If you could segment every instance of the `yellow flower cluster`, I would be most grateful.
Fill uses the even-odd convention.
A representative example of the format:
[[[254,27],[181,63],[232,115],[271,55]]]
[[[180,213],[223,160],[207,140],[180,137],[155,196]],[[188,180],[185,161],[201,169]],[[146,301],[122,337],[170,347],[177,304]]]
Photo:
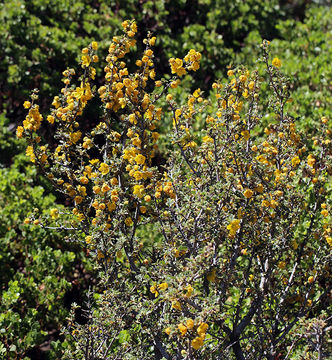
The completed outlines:
[[[189,335],[193,338],[191,341],[191,345],[193,349],[198,350],[204,345],[204,341],[206,336],[206,333],[208,328],[208,324],[204,322],[199,323],[199,324],[195,325],[195,321],[190,318],[185,321],[185,323],[182,322],[177,325],[177,329],[181,337],[183,337],[187,335]],[[167,335],[171,335],[172,331],[173,330],[169,327],[164,330]]]
[[[28,114],[23,122],[23,125],[24,129],[33,132],[35,132],[40,128],[43,118],[39,111],[39,106],[37,105],[33,105],[30,109],[28,113]],[[19,133],[23,133],[21,127]]]
[[[233,219],[227,226],[227,230],[229,231],[229,235],[230,237],[234,237],[237,232],[240,228],[240,224],[241,220],[239,219]]]
[[[181,77],[187,73],[184,67],[183,66],[183,60],[178,58],[171,58],[170,60],[169,58],[170,67],[171,65],[171,70],[172,74],[175,74]]]
[[[158,297],[159,293],[159,291],[164,291],[168,289],[168,285],[165,281],[164,283],[160,283],[159,285],[154,285],[150,287],[150,292],[156,296],[154,297]]]
[[[197,71],[199,69],[200,65],[201,54],[193,49],[192,48],[184,58],[184,60],[186,64],[184,64],[183,60],[179,58],[171,58],[169,61],[171,68],[171,70],[172,74],[176,74],[177,76],[181,77],[187,73],[186,69],[187,70]],[[176,88],[177,84],[175,84]]]
[[[187,69],[190,70],[196,71],[198,70],[200,66],[201,54],[193,49],[192,48],[184,58],[184,60],[187,64]]]

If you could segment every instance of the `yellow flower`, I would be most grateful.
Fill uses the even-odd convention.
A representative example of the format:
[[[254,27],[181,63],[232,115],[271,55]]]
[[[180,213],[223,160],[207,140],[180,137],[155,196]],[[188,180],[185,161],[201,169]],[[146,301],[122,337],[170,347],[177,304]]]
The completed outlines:
[[[308,283],[311,284],[314,282],[314,277],[313,276],[309,276],[308,279]]]
[[[250,134],[248,130],[243,130],[245,131],[241,131],[241,134],[245,140],[246,141],[248,141],[250,137]]]
[[[313,167],[315,165],[316,159],[310,154],[307,158],[307,162],[310,167]]]
[[[257,185],[254,190],[257,192],[262,193],[264,190],[264,188],[262,184]]]
[[[181,336],[184,336],[187,332],[187,328],[184,324],[180,323],[178,326],[178,328],[181,334]]]
[[[31,102],[27,101],[25,101],[23,105],[25,109],[27,109],[31,107]]]
[[[171,331],[171,328],[169,327],[165,329],[165,333],[168,335],[170,335]]]
[[[83,184],[87,184],[89,181],[87,177],[83,176],[80,178],[80,182]]]
[[[194,321],[191,319],[187,319],[186,324],[186,325],[189,330],[193,329],[194,325]]]
[[[150,202],[151,200],[151,196],[150,195],[146,195],[144,198],[144,199],[146,202]]]
[[[80,131],[76,131],[78,132],[70,133],[70,140],[74,143],[76,143],[81,137],[82,133]]]
[[[244,196],[248,199],[252,197],[254,193],[253,192],[252,190],[248,189],[247,188],[244,192]]]
[[[272,61],[272,65],[277,68],[280,68],[281,66],[281,60],[279,58],[275,57]]]
[[[163,290],[163,291],[167,289],[168,287],[168,285],[165,281],[164,283],[162,283],[158,285],[158,289]]]
[[[100,168],[99,166],[99,171],[104,175],[108,174],[109,170],[109,166],[105,163],[101,163]]]
[[[197,333],[198,333],[200,337],[204,337],[208,328],[208,324],[203,322],[202,322],[197,329]]]
[[[105,182],[102,186],[101,191],[104,193],[110,190],[110,186],[106,183]]]
[[[210,143],[208,142],[213,143],[213,140],[210,136],[206,135],[208,136],[204,136],[202,140],[204,144],[205,143]]]
[[[155,296],[156,298],[159,294],[156,288],[156,286],[151,286],[150,288],[150,292],[156,295]]]
[[[47,121],[51,124],[53,124],[55,119],[54,116],[50,115],[47,116]]]
[[[146,206],[140,206],[140,212],[143,214],[145,214],[147,210]]]
[[[172,74],[177,74],[178,76],[182,76],[186,74],[186,70],[183,67],[183,62],[181,59],[177,58],[171,58],[170,60],[169,58],[170,67],[171,65],[171,70]]]
[[[82,203],[83,199],[82,196],[75,196],[74,200],[76,205],[77,205],[81,203]]]
[[[30,161],[34,163],[35,161],[35,157],[34,150],[32,146],[28,146],[26,150],[26,155],[30,157]]]
[[[233,219],[227,227],[227,231],[228,229],[229,231],[230,236],[234,236],[239,228],[240,228],[240,220],[238,219],[234,219],[234,221]]]
[[[90,65],[91,61],[91,57],[87,55],[83,55],[81,59],[82,61],[82,67],[88,67]]]
[[[325,209],[321,211],[321,214],[325,217],[329,216],[328,215],[328,210]]]
[[[285,261],[281,261],[278,263],[278,267],[281,269],[284,269],[286,266],[286,262]]]
[[[132,226],[133,224],[133,219],[132,221],[131,217],[127,217],[125,220],[125,224],[128,226]]]
[[[196,350],[200,349],[203,345],[204,343],[204,339],[200,337],[196,337],[196,338],[192,340],[191,344],[194,349]]]
[[[140,154],[138,154],[137,156],[136,154],[135,161],[138,165],[139,164],[143,165],[145,163],[146,157],[144,155]]]
[[[296,157],[292,158],[291,163],[292,161],[292,166],[295,167],[300,163],[300,158],[298,156],[294,156]]]
[[[52,219],[56,219],[60,216],[59,215],[58,209],[54,208],[53,207],[50,211],[50,216],[51,214]]]
[[[193,49],[191,49],[185,57],[184,60],[191,65],[188,66],[189,71],[190,70],[196,71],[199,69],[200,65],[201,54]]]
[[[186,297],[190,297],[192,294],[194,289],[193,288],[191,285],[187,285],[189,286],[186,286],[185,291],[186,289],[186,293],[185,295]]]
[[[177,310],[181,310],[182,308],[180,302],[176,300],[175,300],[173,301],[172,302],[172,308],[173,308]]]
[[[145,190],[144,189],[144,185],[134,185],[133,192],[133,194],[137,196],[138,198],[142,198],[144,195]]]
[[[24,130],[25,129],[21,126],[18,126],[16,132],[16,136],[19,138],[21,138],[23,134]]]

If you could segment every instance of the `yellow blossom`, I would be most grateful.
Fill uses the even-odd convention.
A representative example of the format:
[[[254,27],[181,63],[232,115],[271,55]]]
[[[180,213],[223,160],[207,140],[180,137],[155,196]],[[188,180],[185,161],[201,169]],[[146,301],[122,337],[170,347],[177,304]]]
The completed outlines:
[[[328,210],[324,209],[321,211],[321,214],[325,217],[329,216],[328,215]]]
[[[101,163],[99,169],[100,172],[104,175],[108,174],[109,170],[109,166],[105,163]]]
[[[137,196],[138,198],[142,198],[143,197],[145,192],[144,185],[134,185],[133,190],[133,194]]]
[[[171,58],[170,60],[169,58],[170,67],[171,65],[171,70],[172,74],[177,74],[178,76],[182,76],[186,74],[186,70],[183,67],[183,62],[181,59],[177,58]]]
[[[128,226],[132,226],[133,224],[133,219],[132,221],[131,217],[127,217],[125,220],[125,224]]]
[[[281,60],[279,58],[275,57],[272,61],[272,65],[277,68],[280,68],[281,66]]]
[[[314,157],[310,154],[307,159],[307,162],[310,167],[313,167],[314,166],[316,161]]]
[[[194,338],[191,342],[192,347],[196,350],[200,349],[203,345],[204,343],[204,339],[200,337],[195,337],[197,338]]]
[[[230,237],[231,236],[235,236],[235,235],[237,231],[240,227],[240,221],[239,219],[235,219],[231,221],[229,225],[227,225],[227,230],[229,230]]]
[[[26,155],[30,157],[30,161],[34,163],[35,161],[35,157],[36,159],[34,152],[34,150],[32,146],[28,146],[26,149]]]
[[[176,309],[177,310],[181,310],[182,308],[180,302],[176,300],[173,300],[172,303],[172,308]]]
[[[291,163],[292,161],[292,166],[295,167],[300,163],[300,158],[298,156],[294,156],[296,157],[292,158]]]
[[[141,154],[137,154],[139,155],[136,155],[135,160],[136,163],[142,165],[145,163],[146,157]]]
[[[197,329],[197,332],[199,335],[201,337],[205,335],[208,328],[208,324],[203,322],[202,322]]]
[[[192,330],[194,326],[194,321],[191,319],[187,319],[186,323],[186,327],[190,330]]]
[[[47,116],[47,121],[51,124],[53,124],[55,119],[54,116],[50,115]]]
[[[194,289],[193,288],[191,285],[187,285],[189,286],[186,286],[185,291],[186,289],[186,293],[185,295],[186,297],[190,297],[192,294]]]
[[[21,138],[23,134],[24,130],[25,129],[21,126],[18,126],[16,132],[16,136],[19,138]]]
[[[50,211],[50,216],[51,214],[52,219],[57,219],[59,217],[59,213],[58,209],[54,208],[53,207]]]
[[[181,334],[181,336],[184,336],[187,332],[187,327],[182,323],[181,322],[178,326],[178,328]]]
[[[167,289],[168,288],[168,284],[165,282],[160,284],[159,283],[158,288],[159,290],[163,290],[163,291]]]
[[[253,192],[252,190],[248,189],[247,188],[244,192],[244,196],[248,199],[252,197],[254,193]]]
[[[101,191],[104,193],[110,190],[110,186],[106,183],[105,182],[102,186]]]
[[[83,55],[81,59],[82,61],[82,67],[88,67],[90,65],[91,61],[91,57],[87,55]]]
[[[157,297],[158,297],[159,294],[157,290],[156,286],[151,286],[150,288],[150,292],[156,295],[154,296]]]

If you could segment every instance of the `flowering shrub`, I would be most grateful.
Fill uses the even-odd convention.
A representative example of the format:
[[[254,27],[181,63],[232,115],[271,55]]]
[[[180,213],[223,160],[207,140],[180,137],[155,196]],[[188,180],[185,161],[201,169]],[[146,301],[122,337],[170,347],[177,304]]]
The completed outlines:
[[[199,69],[202,54],[192,49],[182,58],[170,58],[169,63],[172,76],[169,80],[159,79],[154,69],[154,47],[156,38],[149,35],[142,41],[146,48],[136,63],[137,71],[130,74],[126,64],[126,56],[135,45],[136,22],[123,21],[124,35],[113,37],[106,59],[104,84],[97,88],[95,83],[98,44],[94,42],[82,50],[80,85],[74,85],[75,70],[69,69],[63,72],[64,85],[60,95],[55,97],[46,120],[55,130],[56,148],[44,143],[39,131],[44,121],[37,104],[37,90],[23,106],[29,111],[22,125],[17,128],[17,137],[24,137],[28,144],[26,153],[48,178],[56,189],[66,197],[67,210],[50,209],[49,216],[30,215],[25,222],[47,227],[50,221],[87,249],[99,270],[100,292],[89,291],[85,308],[87,323],[83,325],[76,322],[73,313],[64,332],[72,339],[72,346],[63,357],[70,359],[228,359],[280,358],[292,351],[293,338],[289,335],[294,326],[312,310],[324,303],[331,289],[331,246],[329,205],[331,164],[330,151],[331,143],[327,117],[320,119],[321,136],[315,141],[313,151],[308,151],[289,111],[291,105],[288,79],[282,74],[282,60],[277,57],[270,59],[268,41],[262,43],[262,60],[265,64],[265,78],[242,66],[228,71],[228,82],[213,84],[215,102],[205,98],[202,90],[196,89],[181,106],[172,97],[171,90],[180,86],[182,75]],[[158,127],[167,113],[172,115],[173,127],[168,133],[169,151],[167,164],[161,166],[156,160],[158,149]],[[99,97],[103,115],[96,127],[89,129],[79,119],[93,97]],[[269,109],[275,116],[261,134],[259,128],[265,109],[261,104],[261,88],[268,88]],[[197,123],[204,123],[199,132],[193,130]]]

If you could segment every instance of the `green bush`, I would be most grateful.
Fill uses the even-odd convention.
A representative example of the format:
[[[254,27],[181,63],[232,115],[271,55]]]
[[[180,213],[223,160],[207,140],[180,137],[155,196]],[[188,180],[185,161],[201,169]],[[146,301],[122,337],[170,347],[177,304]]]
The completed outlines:
[[[28,359],[30,351],[37,351],[39,345],[59,336],[59,330],[68,313],[68,304],[64,303],[65,295],[72,287],[72,282],[79,271],[79,265],[85,262],[86,271],[90,268],[84,259],[84,254],[75,246],[66,243],[58,233],[50,229],[32,228],[24,223],[25,217],[36,209],[42,214],[51,207],[56,207],[61,210],[61,206],[55,204],[55,196],[48,194],[39,182],[36,170],[28,164],[24,155],[20,154],[11,158],[12,165],[6,167],[0,166],[0,279],[2,285],[0,291],[0,341],[1,345],[0,350],[1,358],[16,359]],[[8,120],[2,115],[0,126],[2,132],[0,137],[1,153],[9,153],[22,149],[22,142],[16,140],[8,130]]]

